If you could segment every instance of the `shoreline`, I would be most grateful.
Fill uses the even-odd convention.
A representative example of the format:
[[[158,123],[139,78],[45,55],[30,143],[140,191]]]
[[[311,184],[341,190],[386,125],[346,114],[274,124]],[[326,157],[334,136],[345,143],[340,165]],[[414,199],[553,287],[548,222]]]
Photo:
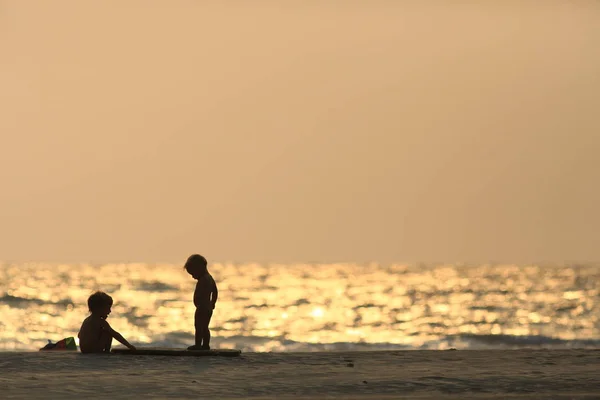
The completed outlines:
[[[377,353],[383,354],[394,353],[412,353],[416,352],[429,353],[470,352],[487,352],[491,353],[500,352],[504,353],[509,352],[547,352],[596,351],[600,352],[600,346],[588,347],[556,348],[554,347],[533,346],[531,347],[505,348],[474,348],[424,349],[415,348],[397,349],[378,349],[336,350],[338,349],[328,350],[286,351],[241,351],[241,355],[248,354],[260,355],[263,354],[288,355],[332,354]],[[81,353],[78,346],[77,350],[47,350],[43,351],[28,349],[0,349],[0,354],[7,353],[22,353],[26,354],[37,353]],[[157,348],[175,350],[184,350],[186,347],[145,345],[135,344],[138,349],[142,350],[148,348]],[[212,350],[237,350],[237,349],[213,347]],[[120,345],[111,347],[114,349],[127,349],[123,346]]]

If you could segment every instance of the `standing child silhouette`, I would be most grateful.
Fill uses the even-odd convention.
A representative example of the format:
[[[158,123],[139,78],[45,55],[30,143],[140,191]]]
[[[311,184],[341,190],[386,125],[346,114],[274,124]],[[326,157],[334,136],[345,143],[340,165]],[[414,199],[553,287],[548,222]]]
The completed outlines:
[[[207,269],[207,260],[202,256],[198,254],[194,254],[189,257],[186,262],[184,268],[197,282],[193,298],[196,309],[194,318],[195,332],[195,345],[188,347],[188,350],[209,350],[211,337],[209,329],[209,325],[218,297],[218,289],[215,281]]]

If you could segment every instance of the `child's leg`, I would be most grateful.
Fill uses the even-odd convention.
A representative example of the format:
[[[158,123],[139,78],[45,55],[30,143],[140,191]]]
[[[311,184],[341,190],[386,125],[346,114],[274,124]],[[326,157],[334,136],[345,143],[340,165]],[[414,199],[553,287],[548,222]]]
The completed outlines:
[[[213,311],[211,310],[210,310],[207,315],[205,328],[204,331],[202,339],[202,348],[207,350],[210,349],[210,342],[211,336],[209,328],[209,324],[212,316]]]
[[[208,317],[207,310],[197,309],[195,313],[195,346],[199,348],[204,346],[204,339],[206,335],[206,331],[208,327]]]

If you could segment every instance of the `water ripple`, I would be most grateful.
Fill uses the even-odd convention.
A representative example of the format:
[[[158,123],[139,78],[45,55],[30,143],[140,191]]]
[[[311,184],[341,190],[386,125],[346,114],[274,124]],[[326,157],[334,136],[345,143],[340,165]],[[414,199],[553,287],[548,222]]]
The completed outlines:
[[[321,349],[430,348],[441,349],[452,347],[474,348],[534,346],[559,347],[597,347],[600,340],[600,268],[594,265],[553,267],[502,265],[461,266],[457,265],[420,266],[392,265],[388,266],[344,264],[310,265],[213,264],[210,269],[219,285],[219,301],[211,324],[215,345],[258,351],[291,351]],[[195,283],[180,266],[138,264],[76,265],[36,264],[0,264],[0,306],[3,328],[0,332],[0,348],[37,349],[49,338],[54,340],[75,335],[87,313],[86,298],[95,290],[106,290],[115,300],[110,320],[113,326],[132,342],[159,345],[183,346],[193,341],[193,292]]]

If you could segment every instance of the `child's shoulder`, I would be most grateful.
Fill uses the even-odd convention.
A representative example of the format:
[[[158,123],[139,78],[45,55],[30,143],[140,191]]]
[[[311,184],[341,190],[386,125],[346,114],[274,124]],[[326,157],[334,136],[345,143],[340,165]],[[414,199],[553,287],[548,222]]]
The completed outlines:
[[[92,315],[90,315],[84,319],[83,324],[89,325],[93,325],[98,324],[101,322],[101,318],[97,318],[99,317]]]
[[[93,328],[93,327],[95,324],[95,322],[92,316],[90,315],[91,316],[87,316],[83,321],[81,327],[82,329],[86,329]]]

